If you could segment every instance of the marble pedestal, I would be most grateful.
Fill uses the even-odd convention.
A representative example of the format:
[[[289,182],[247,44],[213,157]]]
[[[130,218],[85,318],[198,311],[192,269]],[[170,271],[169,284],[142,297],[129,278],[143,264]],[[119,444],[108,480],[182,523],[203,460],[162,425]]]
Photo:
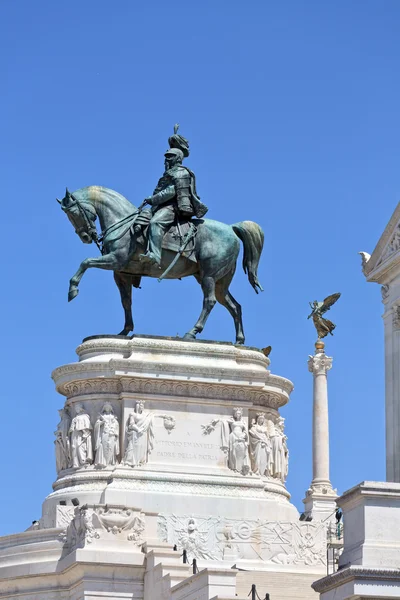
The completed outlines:
[[[196,557],[199,568],[208,568],[207,586],[217,594],[209,581],[230,580],[232,566],[254,573],[275,573],[279,585],[292,573],[297,586],[303,576],[308,583],[302,598],[313,598],[309,583],[326,569],[326,527],[322,522],[302,523],[285,487],[285,439],[279,408],[287,403],[293,386],[288,380],[268,372],[269,360],[257,349],[212,342],[195,342],[146,336],[122,337],[108,336],[86,339],[77,349],[79,362],[61,366],[52,373],[58,392],[66,398],[56,436],[58,475],[51,494],[44,500],[42,517],[30,531],[0,539],[0,597],[27,600],[46,598],[84,599],[111,598],[186,598],[181,584],[190,574],[180,555],[186,549],[190,561]],[[261,415],[270,445],[270,463],[263,474],[257,473],[249,442],[249,430]],[[191,583],[197,591],[202,578]]]
[[[375,600],[400,599],[400,573],[399,568],[400,546],[400,483],[374,482],[366,481],[344,493],[337,501],[343,511],[344,527],[344,548],[339,560],[339,571],[314,583],[313,588],[320,593],[321,600]]]

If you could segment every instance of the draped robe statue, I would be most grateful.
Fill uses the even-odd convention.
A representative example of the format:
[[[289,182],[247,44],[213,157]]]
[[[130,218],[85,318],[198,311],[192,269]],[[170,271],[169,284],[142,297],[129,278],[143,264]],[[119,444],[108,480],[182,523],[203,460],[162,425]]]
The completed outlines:
[[[71,456],[70,451],[70,444],[68,435],[70,423],[70,419],[67,408],[58,410],[60,417],[60,421],[57,426],[55,433],[56,438],[54,444],[55,442],[56,465],[57,473],[70,467]]]
[[[135,412],[130,413],[126,426],[126,448],[123,463],[132,467],[143,465],[148,462],[148,458],[154,447],[154,427],[153,420],[154,416],[151,412],[144,413],[144,402],[137,402]]]
[[[99,416],[95,424],[94,430],[95,460],[95,465],[101,467],[105,467],[116,464],[118,455],[120,450],[119,441],[119,423],[113,412],[113,409],[110,403],[106,403],[103,407],[102,412]]]
[[[93,459],[92,438],[92,427],[89,415],[85,411],[83,405],[79,403],[75,405],[76,416],[72,420],[71,425],[69,430],[71,451],[72,465],[74,468],[78,468],[84,465],[92,463]]]
[[[272,446],[268,434],[268,430],[264,414],[259,414],[256,421],[252,425],[249,431],[249,436],[250,454],[252,471],[256,474],[263,476],[270,476],[272,469]]]
[[[271,437],[272,443],[273,476],[280,479],[284,482],[286,478],[288,470],[288,451],[286,443],[286,437],[283,432],[284,419],[280,418],[278,422],[274,426],[274,431]]]
[[[227,466],[232,470],[245,475],[250,471],[250,463],[248,453],[248,435],[246,425],[242,418],[242,409],[236,408],[231,418],[221,421],[221,447],[228,455],[228,461]]]

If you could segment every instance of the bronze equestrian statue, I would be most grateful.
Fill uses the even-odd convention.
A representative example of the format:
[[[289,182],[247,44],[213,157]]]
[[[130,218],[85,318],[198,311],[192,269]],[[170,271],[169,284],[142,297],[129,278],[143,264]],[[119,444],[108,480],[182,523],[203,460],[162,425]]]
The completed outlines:
[[[70,282],[68,297],[69,301],[77,296],[80,281],[87,268],[99,268],[113,271],[115,281],[119,289],[125,314],[125,326],[119,335],[128,335],[134,328],[132,316],[132,287],[140,287],[141,277],[179,279],[193,275],[202,288],[204,298],[202,311],[195,325],[183,338],[192,340],[201,332],[212,309],[217,301],[225,306],[234,319],[237,345],[245,342],[242,319],[241,306],[228,290],[235,272],[241,239],[244,247],[243,268],[256,293],[262,289],[257,276],[258,265],[263,247],[264,235],[260,225],[251,221],[244,221],[231,225],[203,218],[208,209],[200,200],[197,194],[194,173],[181,165],[189,144],[176,132],[169,140],[170,150],[166,152],[165,171],[152,196],[147,198],[138,209],[118,192],[99,186],[84,187],[71,193],[67,189],[64,198],[59,202],[82,242],[89,244],[95,242],[101,251],[101,256],[84,260]],[[95,222],[98,217],[102,234],[99,239]],[[146,203],[151,205],[151,210],[145,208]]]

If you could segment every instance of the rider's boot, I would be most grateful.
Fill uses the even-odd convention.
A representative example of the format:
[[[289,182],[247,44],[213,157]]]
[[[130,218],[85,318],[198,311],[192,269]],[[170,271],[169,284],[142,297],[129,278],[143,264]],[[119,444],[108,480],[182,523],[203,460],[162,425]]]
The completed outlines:
[[[157,265],[161,270],[161,266],[156,257],[154,253],[148,250],[145,254],[141,254],[139,258],[141,262],[148,263],[148,264]]]

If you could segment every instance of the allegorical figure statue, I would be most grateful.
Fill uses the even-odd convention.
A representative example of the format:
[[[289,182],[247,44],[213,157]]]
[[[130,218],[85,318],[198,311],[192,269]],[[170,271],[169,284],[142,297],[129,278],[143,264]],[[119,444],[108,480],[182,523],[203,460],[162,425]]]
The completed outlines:
[[[119,442],[119,423],[113,411],[112,405],[108,402],[103,405],[102,413],[99,416],[95,424],[94,431],[95,459],[95,465],[101,467],[105,467],[116,464],[120,449]]]
[[[183,159],[189,155],[189,148],[188,141],[177,133],[178,126],[175,126],[175,134],[168,139],[170,147],[165,154],[165,170],[152,195],[144,200],[152,207],[152,215],[149,228],[147,252],[141,256],[142,260],[161,266],[161,250],[163,237],[167,230],[173,223],[191,219],[192,215],[201,219],[206,213],[208,209],[200,200],[197,194],[195,176],[190,169],[182,165]]]
[[[272,473],[273,477],[279,478],[284,482],[286,479],[288,472],[288,451],[286,442],[287,438],[284,434],[283,430],[284,424],[284,418],[279,418],[277,423],[273,424],[271,421],[272,428],[271,435],[270,433],[272,448],[272,464],[273,469]]]
[[[78,403],[75,406],[75,411],[76,415],[72,420],[71,425],[69,430],[71,451],[72,465],[75,469],[85,465],[93,463],[92,433],[92,427],[89,416],[86,412],[82,404]]]
[[[67,407],[59,410],[60,420],[57,426],[55,433],[56,438],[54,444],[55,442],[56,465],[57,473],[70,467],[71,457],[69,435],[70,419]]]
[[[314,325],[316,329],[319,339],[326,337],[329,334],[333,335],[333,331],[336,327],[334,323],[329,320],[322,317],[322,315],[328,311],[337,301],[340,297],[341,293],[336,293],[325,298],[323,302],[316,301],[309,303],[312,311],[308,317],[308,319],[312,317]]]
[[[233,409],[233,416],[227,419],[214,419],[207,425],[202,425],[203,434],[207,435],[214,431],[219,422],[221,425],[221,449],[227,454],[227,466],[232,470],[247,476],[250,470],[250,464],[248,452],[248,436],[246,424],[242,418],[242,409],[238,407]]]
[[[140,401],[136,403],[135,412],[130,413],[126,425],[126,448],[123,463],[130,466],[134,467],[142,465],[148,462],[148,458],[154,447],[154,435],[153,414],[149,412],[144,413],[144,402]]]
[[[268,434],[268,430],[265,415],[261,413],[257,415],[256,419],[249,430],[249,440],[250,450],[251,466],[253,473],[263,476],[270,476],[272,469],[272,446]]]

